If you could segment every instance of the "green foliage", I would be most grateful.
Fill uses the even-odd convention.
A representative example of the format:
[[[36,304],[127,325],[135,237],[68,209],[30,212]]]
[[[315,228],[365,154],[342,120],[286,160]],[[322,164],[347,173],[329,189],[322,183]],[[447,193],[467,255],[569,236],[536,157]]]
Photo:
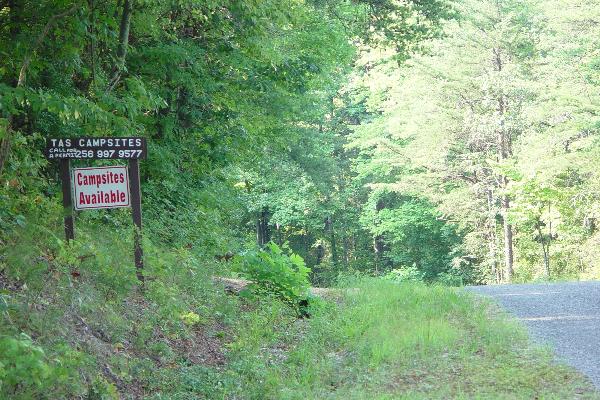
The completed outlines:
[[[196,313],[192,312],[188,312],[181,315],[182,320],[186,325],[191,326],[195,325],[201,322],[201,317]]]
[[[238,256],[233,269],[242,276],[250,280],[249,290],[256,294],[263,295],[272,295],[296,307],[301,300],[307,299],[309,286],[308,276],[311,268],[306,267],[303,258],[285,248],[281,248],[272,242],[267,244],[266,249],[248,253]]]
[[[312,399],[364,399],[368,398],[395,399],[497,398],[538,396],[546,397],[569,398],[582,388],[582,378],[566,368],[555,363],[550,355],[528,344],[523,328],[496,310],[451,288],[407,282],[401,284],[380,279],[348,277],[340,290],[344,300],[338,304],[330,303],[316,311],[306,324],[288,324],[279,339],[280,346],[288,346],[288,337],[295,337],[293,348],[285,358],[279,360],[275,351],[263,348],[260,354],[251,353],[253,358],[239,358],[235,365],[244,365],[247,372],[236,378],[244,381],[245,391],[243,398]],[[279,326],[271,320],[260,331],[269,339],[273,337],[271,326]],[[583,384],[592,399],[594,395],[589,385]],[[252,337],[258,332],[253,330]]]
[[[102,378],[96,378],[92,383],[89,390],[87,394],[87,399],[92,400],[115,400],[119,399],[119,396],[116,387]]]
[[[432,281],[441,273],[445,272],[451,268],[455,248],[460,242],[460,237],[457,233],[454,225],[444,221],[441,215],[430,202],[425,199],[413,198],[400,196],[386,191],[374,191],[368,208],[364,210],[361,219],[364,226],[368,227],[373,236],[381,238],[389,247],[384,256],[389,262],[390,268],[413,268],[420,272],[425,280]]]
[[[78,370],[81,366],[83,359],[82,354],[67,347],[62,348],[62,353],[49,358],[40,346],[34,344],[30,337],[23,333],[17,337],[0,337],[0,396],[15,399],[27,399],[32,398],[49,399],[64,396],[82,389],[74,382],[78,382]]]
[[[0,388],[12,398],[122,398],[135,384],[156,398],[373,398],[378,388],[399,382],[415,391],[389,394],[417,398],[425,392],[444,398],[493,395],[489,385],[439,388],[426,377],[394,373],[413,361],[454,378],[457,359],[468,379],[488,381],[481,371],[493,369],[501,380],[534,368],[530,388],[547,384],[539,375],[558,376],[558,370],[544,364],[530,366],[512,351],[502,359],[514,336],[510,324],[490,322],[484,313],[449,289],[423,286],[415,281],[448,285],[504,280],[505,224],[513,234],[515,280],[600,277],[599,236],[599,80],[597,7],[580,0],[519,1],[431,0],[327,0],[83,2],[75,6],[64,0],[23,1],[0,5],[0,142],[10,145],[0,173]],[[129,209],[76,213],[76,241],[63,241],[61,196],[57,163],[45,161],[41,151],[48,137],[141,135],[149,140],[149,158],[141,161],[144,224],[145,284],[142,291],[132,263],[132,230]],[[385,275],[387,281],[352,280],[341,305],[308,297],[309,285],[334,285],[340,274],[356,272]],[[227,297],[212,278],[235,273],[251,280],[252,299]],[[133,3],[128,43],[120,43],[122,19],[127,3]],[[205,343],[218,360],[198,361],[191,343]],[[108,165],[110,161],[73,161],[72,166]],[[316,316],[309,322],[296,320],[299,313]],[[535,397],[522,387],[523,397]]]
[[[427,42],[430,53],[416,55],[399,68],[391,52],[366,50],[359,59],[352,79],[344,90],[350,100],[345,112],[353,112],[352,128],[347,137],[347,149],[357,152],[351,160],[355,174],[351,179],[367,190],[368,200],[362,199],[361,225],[378,238],[381,259],[392,258],[401,261],[421,250],[444,243],[444,237],[427,243],[428,237],[421,237],[406,248],[402,244],[402,231],[392,231],[403,219],[434,233],[439,221],[447,221],[447,238],[459,233],[444,252],[445,265],[468,281],[495,282],[510,280],[504,248],[512,248],[514,255],[514,280],[574,278],[578,276],[594,277],[598,270],[593,242],[596,232],[598,175],[596,171],[598,153],[596,99],[582,93],[596,93],[596,56],[592,50],[597,44],[597,29],[588,19],[598,11],[577,0],[546,2],[524,1],[462,1],[452,2],[460,18],[444,24],[445,37]],[[406,214],[393,202],[377,210],[377,201],[385,199],[381,192],[392,193],[427,202],[432,212],[421,206],[406,207]],[[411,237],[419,237],[420,231],[411,232]],[[429,213],[434,219],[422,218]]]
[[[415,267],[405,267],[401,268],[393,269],[384,275],[384,279],[396,282],[406,282],[413,281],[415,282],[424,281],[424,274]]]
[[[45,354],[41,348],[33,345],[29,337],[25,336],[20,339],[8,338],[3,338],[0,342],[0,348],[2,355],[1,369],[2,373],[2,387],[6,393],[16,393],[18,390],[18,384],[23,384],[25,393],[35,388],[37,390],[42,389],[42,382],[47,380],[50,374],[50,368],[45,361]]]
[[[160,244],[193,249],[209,258],[248,247],[259,214],[264,212],[267,231],[259,246],[271,239],[287,243],[312,266],[329,263],[328,273],[319,282],[330,282],[337,273],[345,268],[369,269],[373,263],[368,237],[357,221],[360,205],[365,192],[352,182],[351,155],[344,147],[354,108],[343,90],[358,50],[364,44],[393,47],[402,60],[419,49],[422,42],[441,33],[442,21],[453,16],[449,2],[438,0],[400,2],[392,1],[265,1],[249,4],[237,1],[168,3],[132,3],[128,44],[120,43],[125,3],[87,3],[75,8],[63,1],[46,0],[42,2],[24,1],[1,8],[8,23],[0,26],[0,48],[5,57],[0,57],[0,137],[11,139],[9,158],[3,166],[0,189],[0,241],[8,238],[13,228],[24,223],[23,216],[45,201],[58,206],[57,163],[46,163],[41,154],[45,138],[58,137],[133,135],[148,137],[150,158],[141,162],[145,228]],[[87,221],[124,224],[126,220],[118,213],[98,212]],[[106,165],[104,161],[74,162],[73,166]],[[30,58],[22,77],[19,81],[23,61]],[[123,59],[118,59],[120,48],[127,49]]]

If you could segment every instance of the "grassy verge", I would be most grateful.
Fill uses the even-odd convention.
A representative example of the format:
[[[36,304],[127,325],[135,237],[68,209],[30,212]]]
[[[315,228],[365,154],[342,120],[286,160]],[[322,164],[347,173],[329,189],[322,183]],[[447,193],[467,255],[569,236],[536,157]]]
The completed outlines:
[[[311,319],[297,319],[296,312],[273,298],[244,298],[228,295],[211,278],[216,274],[227,274],[227,264],[216,264],[187,249],[164,249],[146,243],[148,285],[143,293],[138,287],[131,258],[131,231],[114,226],[106,231],[78,229],[79,240],[69,246],[60,240],[60,225],[49,227],[30,226],[2,249],[0,260],[0,399],[282,399],[545,399],[600,398],[583,378],[568,368],[554,363],[549,353],[530,345],[522,328],[485,303],[456,289],[411,283],[399,284],[373,278],[351,279],[342,285],[334,300],[313,302]]]
[[[309,322],[299,343],[282,363],[269,369],[268,381],[272,382],[271,391],[265,392],[266,386],[261,384],[263,398],[284,399],[549,399],[600,398],[582,377],[569,368],[555,363],[548,352],[532,346],[522,328],[488,305],[455,289],[444,287],[430,287],[418,284],[396,284],[374,279],[365,279],[347,283],[358,290],[349,290],[340,306],[324,305]]]

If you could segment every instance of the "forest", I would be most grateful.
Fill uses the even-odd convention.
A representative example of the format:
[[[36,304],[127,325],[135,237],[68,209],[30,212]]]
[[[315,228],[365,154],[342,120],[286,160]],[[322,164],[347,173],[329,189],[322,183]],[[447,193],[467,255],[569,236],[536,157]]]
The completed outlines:
[[[423,372],[438,362],[444,349],[461,347],[460,357],[483,356],[463,372],[497,368],[487,354],[500,357],[501,348],[528,342],[511,321],[487,321],[487,311],[456,294],[454,286],[600,278],[600,6],[581,0],[0,0],[0,399],[229,398],[234,399],[357,398],[494,398],[483,380],[455,387],[449,371],[439,391],[429,392],[427,380],[407,377],[388,385],[388,365],[409,354],[422,361]],[[140,162],[143,225],[144,281],[140,282],[133,263],[134,229],[129,208],[75,212],[75,240],[64,239],[60,164],[44,156],[47,141],[85,137],[141,137],[147,141],[148,157]],[[573,377],[540,355],[535,368],[548,368],[521,395],[573,388],[548,386],[554,373]],[[407,320],[421,328],[408,332],[402,346],[436,349],[412,354],[393,351],[380,329],[393,333]],[[248,279],[252,284],[235,296],[225,293],[221,279]],[[392,306],[393,300],[412,305],[398,314],[369,314],[366,309]],[[71,167],[125,165],[123,160],[71,160]],[[309,287],[330,288],[334,300],[308,296]],[[357,298],[347,310],[335,299],[339,290]],[[510,375],[531,373],[531,364],[517,365]],[[408,397],[374,397],[383,385],[388,391]],[[457,337],[476,335],[466,351]],[[351,386],[368,371],[375,379]],[[437,342],[429,336],[435,330],[448,333]],[[414,304],[407,293],[424,300]],[[464,321],[460,329],[448,320]]]

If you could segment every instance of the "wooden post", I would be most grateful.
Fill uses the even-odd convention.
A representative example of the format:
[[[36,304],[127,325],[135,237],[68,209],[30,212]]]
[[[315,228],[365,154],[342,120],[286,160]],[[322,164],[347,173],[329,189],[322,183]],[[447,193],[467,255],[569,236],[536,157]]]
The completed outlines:
[[[129,169],[130,189],[132,216],[135,227],[134,228],[134,253],[137,279],[143,284],[144,283],[143,268],[143,252],[141,244],[142,226],[141,195],[139,169],[139,163],[138,159],[130,159],[128,165]]]
[[[73,215],[72,196],[71,185],[70,164],[70,160],[66,158],[60,159],[60,176],[62,185],[64,216],[64,227],[66,239],[68,241],[74,239],[74,228]]]

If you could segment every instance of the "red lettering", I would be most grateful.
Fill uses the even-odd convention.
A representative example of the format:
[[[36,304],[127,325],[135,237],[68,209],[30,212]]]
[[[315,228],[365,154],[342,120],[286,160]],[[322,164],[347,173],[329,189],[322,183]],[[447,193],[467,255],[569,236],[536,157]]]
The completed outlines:
[[[121,202],[125,202],[125,197],[126,197],[124,192],[120,192],[120,200]]]
[[[83,185],[83,181],[81,180],[82,174],[78,172],[77,175],[77,181],[78,185],[81,185],[79,186]]]
[[[85,205],[86,204],[85,197],[83,193],[80,193],[79,200],[79,201],[81,205]]]

